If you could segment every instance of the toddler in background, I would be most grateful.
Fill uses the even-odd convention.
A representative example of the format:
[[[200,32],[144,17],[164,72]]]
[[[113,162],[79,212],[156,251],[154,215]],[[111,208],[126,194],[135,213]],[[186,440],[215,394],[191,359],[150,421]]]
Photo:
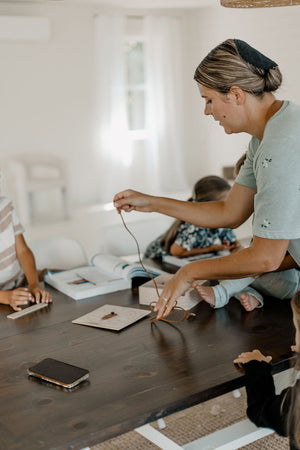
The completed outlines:
[[[33,254],[27,245],[23,236],[23,228],[14,209],[11,201],[5,197],[0,197],[0,303],[9,305],[16,311],[21,310],[20,306],[33,302],[39,303],[40,302],[47,303],[52,301],[52,296],[39,285],[38,275]],[[29,287],[20,287],[25,285],[26,279]]]
[[[166,232],[148,245],[144,255],[145,258],[160,258],[165,254],[169,254],[180,258],[195,255],[221,251],[237,249],[240,245],[236,238],[236,236],[232,229],[224,228],[213,229],[200,227],[191,224],[177,219]],[[221,201],[227,198],[230,190],[230,186],[227,181],[217,176],[208,176],[199,180],[194,186],[192,196],[188,201],[200,202]]]

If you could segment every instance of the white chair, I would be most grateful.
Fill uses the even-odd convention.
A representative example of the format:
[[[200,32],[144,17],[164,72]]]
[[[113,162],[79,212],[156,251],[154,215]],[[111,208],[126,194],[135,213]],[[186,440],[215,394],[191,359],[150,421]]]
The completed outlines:
[[[47,268],[48,269],[59,269],[63,270],[85,265],[89,263],[84,249],[80,243],[73,239],[65,237],[54,237],[56,238],[51,238],[34,241],[28,243],[29,248],[31,249],[35,257],[37,269],[40,270]]]
[[[140,248],[141,254],[145,253],[146,248],[150,242],[166,231],[174,219],[161,215],[157,217],[145,220],[138,220],[140,221],[126,223],[129,229],[133,234],[137,240]],[[107,228],[104,232],[105,251],[113,255],[122,256],[135,255],[138,253],[136,244],[133,238],[121,223],[120,225],[114,225]],[[126,221],[126,214],[125,219]]]
[[[31,154],[17,155],[1,160],[2,177],[1,181],[2,187],[2,193],[12,198],[21,221],[25,225],[33,222],[35,213],[35,206],[34,195],[43,191],[57,190],[61,193],[62,199],[63,218],[69,218],[70,209],[68,195],[68,187],[65,161],[50,155],[40,154]]]

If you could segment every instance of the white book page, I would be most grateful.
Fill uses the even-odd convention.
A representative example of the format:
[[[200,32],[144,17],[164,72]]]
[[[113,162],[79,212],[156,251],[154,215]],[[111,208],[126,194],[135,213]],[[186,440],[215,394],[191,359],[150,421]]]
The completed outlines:
[[[76,289],[76,291],[80,291],[93,288],[97,286],[105,285],[110,282],[116,281],[116,279],[121,279],[115,275],[109,275],[98,268],[93,266],[85,266],[78,268],[55,273],[48,272],[46,277],[52,278],[64,284],[70,288]]]
[[[109,274],[113,274],[122,278],[127,278],[130,271],[130,266],[127,261],[123,259],[113,255],[105,254],[96,254],[92,259],[92,264],[97,267]]]
[[[140,262],[129,263],[127,260],[113,255],[105,254],[97,254],[93,256],[91,261],[94,266],[98,267],[102,270],[109,274],[113,274],[118,277],[126,279],[130,279],[136,276],[147,276]],[[146,265],[143,266],[150,272],[154,277],[165,272],[163,270]]]
[[[79,268],[76,270],[76,274],[80,279],[80,277],[85,279],[93,283],[95,283],[95,285],[100,285],[104,283],[106,283],[110,281],[116,281],[114,280],[121,278],[114,274],[110,275],[106,274],[108,273],[103,272],[97,267],[92,266],[90,267],[85,267]]]

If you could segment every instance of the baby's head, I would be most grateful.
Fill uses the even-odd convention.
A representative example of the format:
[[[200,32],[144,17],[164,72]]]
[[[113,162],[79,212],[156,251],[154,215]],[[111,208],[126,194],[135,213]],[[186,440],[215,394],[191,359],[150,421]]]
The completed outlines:
[[[220,177],[212,175],[213,176],[207,176],[201,179],[194,185],[192,198],[189,200],[199,202],[218,201],[225,200],[227,197],[231,188],[228,182],[224,179]]]

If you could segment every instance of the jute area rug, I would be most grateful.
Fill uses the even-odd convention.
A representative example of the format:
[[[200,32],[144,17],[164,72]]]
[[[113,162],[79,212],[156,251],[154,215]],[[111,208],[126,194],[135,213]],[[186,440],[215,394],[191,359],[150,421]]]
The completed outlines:
[[[166,436],[174,441],[179,445],[184,445],[201,437],[245,419],[246,417],[246,398],[245,387],[240,390],[241,397],[235,398],[232,393],[226,394],[215,399],[200,404],[171,415],[165,418],[166,428],[160,431]],[[153,450],[159,448],[134,431],[132,431],[123,435],[92,447],[91,450]],[[289,446],[288,439],[279,436],[273,432],[273,434],[240,448],[247,450],[288,450]],[[157,422],[151,424],[157,429]]]

